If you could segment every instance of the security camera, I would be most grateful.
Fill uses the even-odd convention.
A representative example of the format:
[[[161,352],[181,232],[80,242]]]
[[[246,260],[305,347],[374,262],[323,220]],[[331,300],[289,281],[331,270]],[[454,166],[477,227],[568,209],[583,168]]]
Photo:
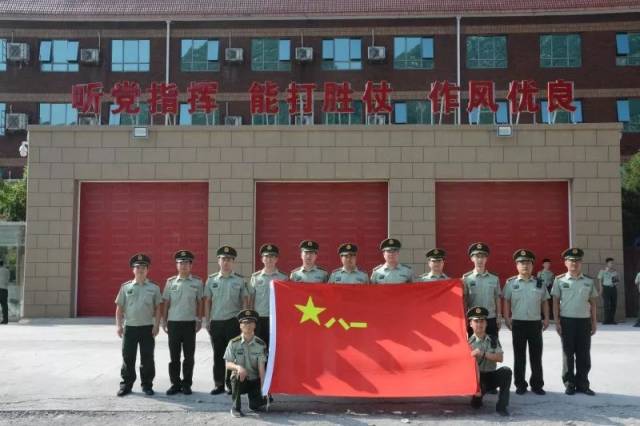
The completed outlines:
[[[23,158],[28,156],[28,148],[29,144],[28,141],[22,141],[22,142],[19,148],[19,153],[22,158],[23,156]]]

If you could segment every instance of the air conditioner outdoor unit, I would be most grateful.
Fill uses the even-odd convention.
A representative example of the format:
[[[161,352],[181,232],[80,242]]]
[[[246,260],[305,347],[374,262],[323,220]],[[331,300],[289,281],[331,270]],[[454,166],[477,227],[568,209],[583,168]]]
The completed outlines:
[[[382,125],[386,124],[386,116],[384,115],[369,115],[367,118],[367,124],[372,125]]]
[[[309,62],[313,60],[313,48],[309,47],[299,47],[295,49],[295,57],[297,61],[302,62]]]
[[[79,117],[78,122],[79,125],[84,125],[93,126],[98,125],[98,120],[96,116],[81,116],[83,117]]]
[[[7,60],[15,62],[28,62],[30,57],[29,45],[26,43],[6,43],[6,54]]]
[[[242,117],[240,116],[229,116],[225,117],[225,125],[230,126],[240,126],[242,123]]]
[[[373,61],[381,61],[385,60],[386,56],[386,48],[382,46],[369,46],[368,49],[368,60]]]
[[[6,129],[14,131],[22,130],[26,130],[28,122],[28,118],[26,114],[22,113],[6,113]]]
[[[226,48],[225,51],[225,60],[228,62],[242,62],[243,60],[243,49],[241,48]]]
[[[99,49],[95,48],[85,48],[80,50],[80,62],[87,64],[98,64],[100,57],[100,53]]]
[[[301,116],[296,114],[295,119],[295,124],[298,125],[312,125],[313,123],[313,117],[310,115],[305,115]]]

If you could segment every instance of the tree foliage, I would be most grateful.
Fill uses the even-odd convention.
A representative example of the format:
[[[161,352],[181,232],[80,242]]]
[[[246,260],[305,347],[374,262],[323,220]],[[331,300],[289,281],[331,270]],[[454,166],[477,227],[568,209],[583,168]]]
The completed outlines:
[[[636,153],[622,168],[622,204],[623,216],[624,242],[625,246],[635,246],[640,247],[640,153]]]
[[[27,172],[25,168],[22,180],[12,180],[8,181],[4,180],[0,180],[0,219],[7,221],[26,221],[26,215],[27,181]]]

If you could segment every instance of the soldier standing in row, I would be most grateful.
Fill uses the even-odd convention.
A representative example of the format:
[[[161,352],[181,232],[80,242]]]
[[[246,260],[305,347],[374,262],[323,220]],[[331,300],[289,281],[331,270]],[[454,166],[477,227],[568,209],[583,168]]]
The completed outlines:
[[[138,348],[140,348],[140,366],[141,386],[144,393],[149,396],[153,395],[153,380],[155,376],[155,365],[154,358],[155,338],[158,334],[162,310],[162,299],[159,287],[147,279],[148,269],[150,262],[149,256],[140,253],[133,256],[129,263],[135,278],[126,282],[121,286],[115,301],[116,305],[116,317],[117,333],[122,339],[122,351],[123,363],[121,369],[122,380],[117,395],[122,396],[129,394],[136,379],[135,367]]]
[[[299,245],[301,252],[302,266],[295,269],[290,273],[290,280],[295,282],[314,283],[323,283],[327,282],[328,274],[326,270],[316,265],[317,256],[318,256],[319,245],[317,242],[310,240],[304,240]]]
[[[512,339],[514,354],[514,380],[517,394],[521,395],[527,392],[527,386],[530,385],[532,392],[538,395],[542,395],[546,393],[543,389],[544,384],[542,362],[543,339],[542,334],[549,324],[549,310],[547,301],[550,297],[542,280],[532,277],[533,265],[535,258],[534,252],[524,249],[519,249],[512,255],[519,274],[507,279],[504,290],[504,316],[506,325],[512,332]],[[528,385],[525,378],[527,344],[529,348],[531,375]],[[543,320],[541,316],[541,310],[543,314]]]
[[[598,284],[598,289],[602,296],[604,315],[603,324],[616,325],[615,315],[617,304],[617,285],[619,282],[618,272],[613,268],[614,259],[610,257],[605,260],[605,268],[599,271],[597,278]]]
[[[338,254],[343,266],[334,270],[331,274],[328,280],[329,283],[348,284],[369,284],[369,278],[367,274],[357,268],[357,256],[358,248],[355,244],[349,243],[344,243],[338,247]]]
[[[584,253],[581,248],[569,248],[563,254],[567,273],[559,275],[555,279],[552,291],[554,313],[557,332],[561,336],[563,352],[563,371],[562,378],[566,388],[564,392],[568,395],[573,395],[577,392],[592,396],[596,393],[591,389],[588,376],[591,366],[590,351],[591,337],[596,331],[597,326],[596,313],[596,304],[598,293],[594,280],[582,273],[582,260]]]
[[[539,271],[537,275],[537,279],[542,281],[543,285],[548,289],[546,290],[550,293],[555,279],[555,275],[551,269],[551,262],[549,258],[544,258],[542,262],[543,269]],[[551,298],[548,301],[550,319],[553,319],[553,302]]]
[[[168,342],[170,355],[169,372],[171,387],[166,391],[166,395],[173,395],[179,392],[189,395],[193,393],[191,389],[194,365],[194,356],[196,345],[196,334],[201,328],[201,314],[202,308],[201,303],[203,296],[203,284],[200,278],[191,274],[192,264],[194,257],[193,253],[187,250],[180,250],[174,254],[178,275],[169,278],[165,285],[163,295],[164,304],[163,315],[163,329],[168,335]],[[181,352],[185,353],[182,365],[183,379],[180,378]]]
[[[474,306],[478,306],[485,307],[488,311],[486,332],[490,335],[498,335],[500,324],[500,320],[502,316],[500,298],[500,289],[499,278],[495,275],[487,271],[486,266],[487,261],[490,251],[489,246],[482,242],[478,242],[469,246],[468,253],[471,260],[474,264],[474,269],[468,272],[463,275],[465,305],[467,309]],[[470,328],[467,333],[471,334]]]
[[[231,392],[229,374],[225,374],[224,352],[230,340],[238,335],[240,331],[236,317],[241,310],[248,305],[248,293],[244,278],[233,271],[237,251],[232,247],[224,245],[217,250],[219,272],[209,275],[205,286],[204,299],[204,315],[214,354],[213,370],[214,388],[211,392],[212,396],[225,392],[225,384],[229,395]]]
[[[374,268],[371,275],[371,284],[377,284],[400,283],[409,283],[414,281],[414,273],[411,267],[405,264],[399,262],[401,243],[398,239],[388,238],[381,242],[379,247],[386,262]]]
[[[427,272],[419,277],[418,276],[417,282],[428,282],[440,280],[445,280],[450,278],[443,272],[446,254],[445,250],[439,248],[435,248],[430,250],[426,252],[427,263],[429,268],[429,272]]]
[[[261,260],[264,266],[260,271],[253,273],[250,279],[248,290],[250,301],[249,305],[253,307],[258,314],[257,321],[256,335],[262,339],[268,346],[270,329],[269,319],[270,311],[270,283],[274,280],[287,280],[287,276],[278,270],[276,265],[279,257],[279,249],[276,245],[270,244],[265,244],[260,247]]]

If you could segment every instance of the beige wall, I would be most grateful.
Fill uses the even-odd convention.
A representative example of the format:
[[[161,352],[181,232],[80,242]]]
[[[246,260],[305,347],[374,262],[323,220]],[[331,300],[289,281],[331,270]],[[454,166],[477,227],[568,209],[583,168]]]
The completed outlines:
[[[239,272],[249,274],[253,271],[254,183],[258,180],[384,180],[389,182],[390,233],[403,241],[403,258],[422,271],[424,249],[435,244],[435,181],[440,180],[569,180],[571,184],[571,241],[586,250],[585,267],[594,276],[607,256],[623,259],[619,165],[620,124],[583,124],[579,125],[525,125],[515,128],[513,138],[496,138],[494,126],[370,126],[253,127],[238,128],[172,127],[151,128],[149,140],[132,140],[130,128],[77,128],[31,127],[30,137],[24,316],[73,316],[75,311],[76,240],[79,181],[129,181],[134,180],[209,181],[209,270],[216,270],[215,249],[225,242],[238,248]],[[623,313],[624,297],[620,297],[618,313]]]

